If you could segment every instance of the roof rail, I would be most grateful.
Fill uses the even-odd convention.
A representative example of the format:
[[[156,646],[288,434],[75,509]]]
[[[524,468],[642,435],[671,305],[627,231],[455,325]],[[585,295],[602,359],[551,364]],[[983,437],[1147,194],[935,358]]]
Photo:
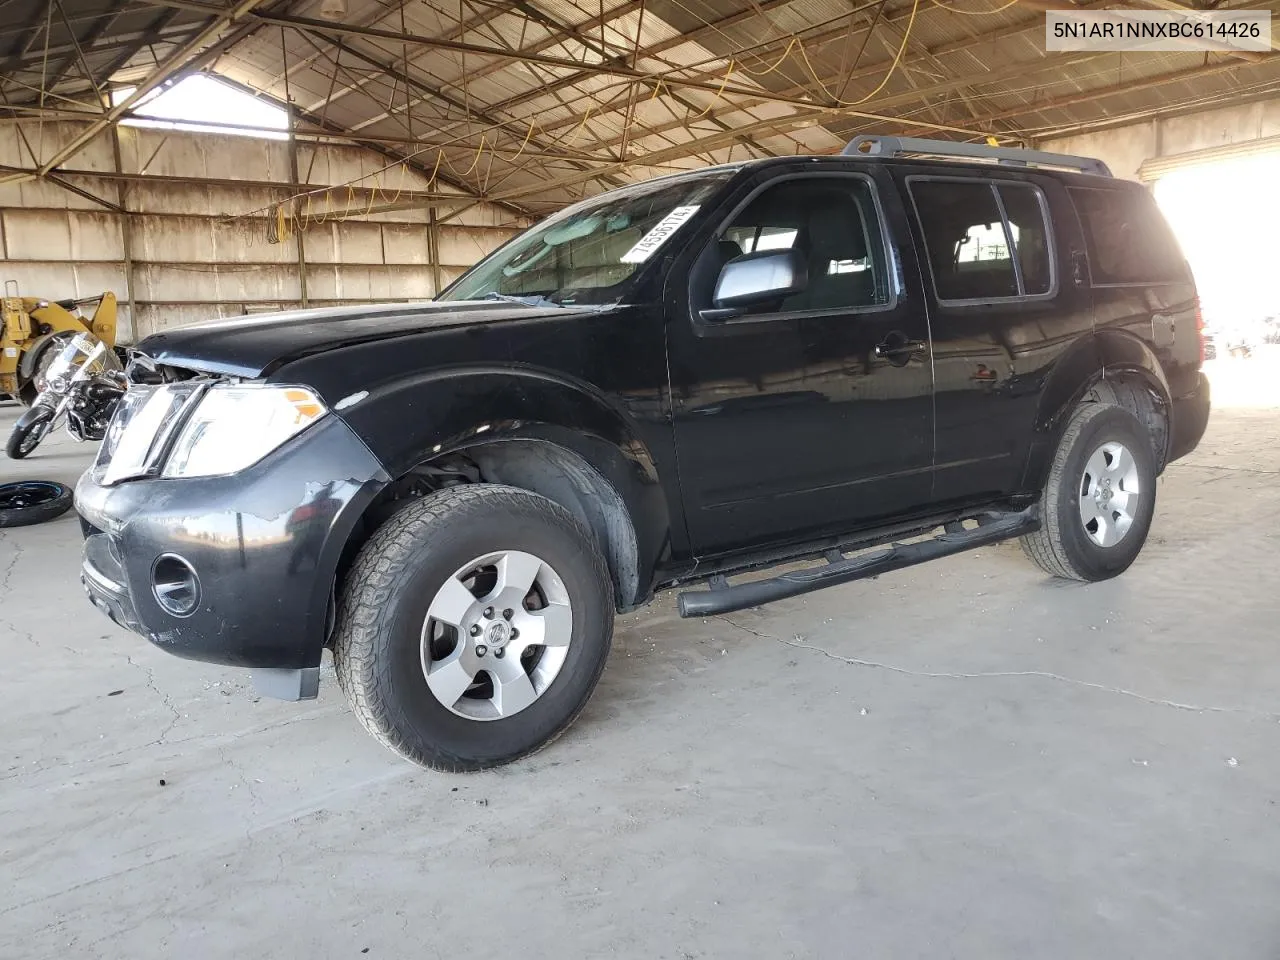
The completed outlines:
[[[843,155],[890,158],[906,155],[919,155],[996,161],[1001,164],[1024,166],[1043,166],[1073,169],[1084,173],[1108,177],[1113,176],[1106,164],[1098,159],[1015,148],[997,147],[981,144],[893,136],[859,135],[850,141],[842,151]]]

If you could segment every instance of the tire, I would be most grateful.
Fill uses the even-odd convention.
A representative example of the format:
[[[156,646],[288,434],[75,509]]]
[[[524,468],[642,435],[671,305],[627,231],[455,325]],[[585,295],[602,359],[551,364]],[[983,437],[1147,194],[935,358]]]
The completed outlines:
[[[29,408],[16,422],[6,444],[6,453],[10,459],[23,459],[36,449],[47,433],[54,416],[54,411],[45,405],[39,404]]]
[[[51,481],[19,481],[0,483],[0,528],[16,527],[40,523],[59,517],[70,509],[73,503],[73,491],[64,484]]]
[[[1099,581],[1117,576],[1132,564],[1144,545],[1154,512],[1156,481],[1156,460],[1148,429],[1126,410],[1107,403],[1085,403],[1072,414],[1060,440],[1041,499],[1042,529],[1021,539],[1025,553],[1047,573],[1060,578],[1082,581]],[[1123,501],[1129,508],[1119,513],[1129,518],[1127,526],[1115,520],[1116,509]],[[1127,461],[1118,456],[1117,445],[1129,454],[1133,471],[1122,470]],[[1106,465],[1106,449],[1113,451],[1113,460],[1102,470],[1093,469],[1091,464]],[[1085,511],[1097,511],[1092,527],[1086,525]],[[1096,497],[1081,496],[1088,489],[1098,490]],[[1105,544],[1106,538],[1118,535],[1116,542]],[[1114,480],[1108,473],[1117,470]],[[1112,484],[1100,487],[1108,479]]]
[[[1163,458],[1168,445],[1168,420],[1163,407],[1154,400],[1150,389],[1140,382],[1123,379],[1108,379],[1096,383],[1091,390],[1088,399],[1103,404],[1112,404],[1130,413],[1147,431],[1153,449],[1157,454],[1158,471],[1162,473],[1164,467]]]
[[[362,548],[341,590],[334,647],[335,669],[339,684],[358,719],[372,735],[405,759],[428,768],[450,772],[474,771],[504,764],[536,752],[562,734],[583,709],[602,672],[609,653],[613,624],[613,590],[605,562],[591,533],[563,507],[538,494],[508,486],[477,484],[448,488],[407,505],[391,516]],[[548,569],[571,614],[571,628],[562,624],[568,647],[532,649],[540,670],[545,656],[556,655],[557,671],[529,704],[506,716],[497,707],[497,673],[461,695],[451,708],[430,687],[426,675],[457,655],[469,632],[459,619],[452,652],[437,661],[429,635],[435,630],[450,631],[429,617],[452,580],[455,587],[469,563],[496,555],[531,556],[542,563],[533,598]],[[526,664],[513,644],[514,656],[499,663],[491,649],[483,668]],[[493,620],[481,620],[480,644],[504,614],[493,610]],[[462,713],[496,709],[499,715],[486,720]],[[484,598],[487,589],[476,579],[471,593]],[[524,623],[525,610],[517,612],[511,624]],[[495,698],[486,702],[484,682],[489,684]],[[471,646],[476,656],[485,657],[482,647]]]

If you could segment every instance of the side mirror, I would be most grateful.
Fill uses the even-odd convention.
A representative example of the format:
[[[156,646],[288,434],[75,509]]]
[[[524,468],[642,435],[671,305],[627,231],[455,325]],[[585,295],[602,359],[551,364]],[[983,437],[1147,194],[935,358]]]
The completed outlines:
[[[807,266],[797,251],[788,249],[760,251],[740,256],[729,261],[722,269],[716,285],[713,300],[715,308],[701,311],[702,319],[710,321],[726,320],[742,314],[750,307],[781,299],[803,291],[807,285]]]

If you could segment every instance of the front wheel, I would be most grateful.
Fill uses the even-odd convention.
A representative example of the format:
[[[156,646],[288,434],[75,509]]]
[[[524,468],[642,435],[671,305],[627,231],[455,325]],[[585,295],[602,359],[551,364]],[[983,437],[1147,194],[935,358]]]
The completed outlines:
[[[444,489],[400,509],[370,538],[350,571],[340,599],[333,658],[339,683],[359,720],[383,744],[414,763],[445,771],[477,770],[502,764],[532,753],[560,735],[583,709],[604,667],[612,639],[613,590],[603,558],[591,533],[558,503],[528,491],[499,485],[477,484]]]
[[[1084,403],[1069,419],[1058,447],[1041,499],[1042,529],[1021,539],[1025,553],[1045,571],[1061,578],[1096,582],[1119,575],[1134,562],[1145,542],[1154,512],[1156,483],[1156,458],[1148,430],[1126,409],[1106,403]]]
[[[17,421],[6,444],[6,454],[13,459],[23,459],[33,452],[50,430],[55,416],[55,411],[44,404],[36,404],[28,409]]]

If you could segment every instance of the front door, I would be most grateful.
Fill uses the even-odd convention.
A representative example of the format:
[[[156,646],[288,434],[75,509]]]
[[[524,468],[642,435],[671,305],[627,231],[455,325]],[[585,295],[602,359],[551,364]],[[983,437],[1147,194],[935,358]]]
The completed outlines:
[[[768,171],[741,196],[689,271],[688,316],[676,316],[668,326],[672,403],[681,488],[694,555],[704,559],[749,546],[797,542],[840,533],[919,509],[929,501],[933,447],[932,377],[926,316],[917,290],[903,290],[902,251],[893,237],[907,236],[900,200],[891,185],[850,164],[846,172],[802,173]],[[716,277],[732,257],[773,248],[799,251],[809,276],[803,291],[726,321],[704,320],[699,313],[712,305]]]

